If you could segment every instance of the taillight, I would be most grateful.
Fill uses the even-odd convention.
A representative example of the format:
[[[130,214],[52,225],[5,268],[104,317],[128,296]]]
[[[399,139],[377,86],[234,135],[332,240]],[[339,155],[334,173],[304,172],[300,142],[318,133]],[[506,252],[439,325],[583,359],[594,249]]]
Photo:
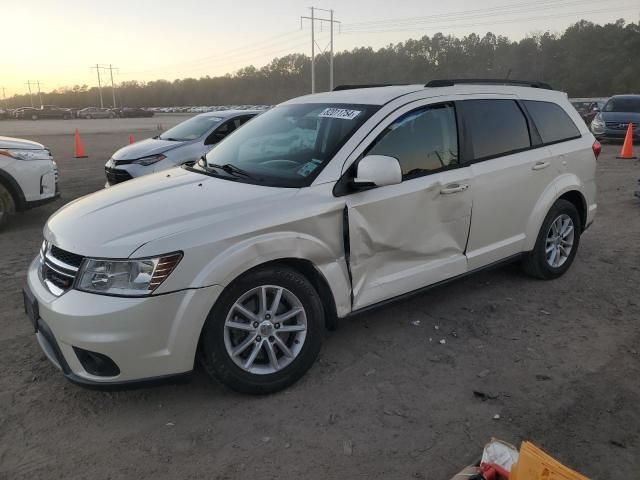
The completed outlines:
[[[592,148],[595,158],[598,159],[602,149],[600,142],[596,141],[595,141],[592,146]]]

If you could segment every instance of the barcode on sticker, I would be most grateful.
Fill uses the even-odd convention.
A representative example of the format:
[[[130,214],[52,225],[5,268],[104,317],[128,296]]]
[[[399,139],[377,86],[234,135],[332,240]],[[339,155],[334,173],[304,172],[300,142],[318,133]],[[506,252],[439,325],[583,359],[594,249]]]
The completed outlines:
[[[336,108],[325,108],[319,115],[319,117],[330,118],[334,118],[352,120],[358,116],[362,111],[355,110]]]

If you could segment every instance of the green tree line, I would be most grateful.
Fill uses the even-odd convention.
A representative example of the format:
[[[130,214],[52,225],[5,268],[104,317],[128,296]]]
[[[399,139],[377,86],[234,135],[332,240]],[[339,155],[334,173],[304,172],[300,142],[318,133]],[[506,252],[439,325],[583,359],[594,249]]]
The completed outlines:
[[[335,84],[392,83],[422,83],[439,78],[501,78],[542,80],[574,97],[598,97],[621,93],[640,93],[640,23],[626,23],[621,19],[614,23],[599,25],[583,20],[572,25],[561,34],[546,32],[515,41],[489,32],[482,36],[474,33],[460,38],[440,33],[389,45],[377,50],[365,47],[337,53],[334,58]],[[249,66],[223,76],[142,82],[134,81],[121,82],[116,89],[118,106],[164,106],[252,104],[273,104],[310,92],[310,57],[303,54],[291,54],[273,60],[262,68]],[[43,94],[43,103],[76,108],[99,104],[97,88],[77,85],[72,88],[64,88]],[[319,55],[316,59],[316,86],[319,91],[328,89],[328,61]],[[10,107],[30,105],[29,95],[17,95],[7,100]],[[106,106],[111,106],[111,88],[102,88]]]

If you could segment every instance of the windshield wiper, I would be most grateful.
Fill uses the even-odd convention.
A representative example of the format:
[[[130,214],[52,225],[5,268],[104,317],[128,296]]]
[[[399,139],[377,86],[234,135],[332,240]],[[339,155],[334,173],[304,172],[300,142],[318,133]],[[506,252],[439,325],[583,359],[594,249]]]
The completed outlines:
[[[220,165],[210,163],[205,165],[208,167],[211,167],[220,169],[232,175],[241,175],[254,180],[259,180],[255,176],[248,172],[232,164],[228,164]]]

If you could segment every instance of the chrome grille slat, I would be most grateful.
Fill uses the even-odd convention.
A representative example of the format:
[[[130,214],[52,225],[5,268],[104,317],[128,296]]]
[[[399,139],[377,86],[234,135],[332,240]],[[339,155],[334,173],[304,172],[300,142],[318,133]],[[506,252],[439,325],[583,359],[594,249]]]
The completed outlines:
[[[40,270],[43,281],[51,293],[57,296],[60,296],[72,287],[83,259],[83,257],[61,249],[47,242],[45,251],[41,254],[41,265]]]

